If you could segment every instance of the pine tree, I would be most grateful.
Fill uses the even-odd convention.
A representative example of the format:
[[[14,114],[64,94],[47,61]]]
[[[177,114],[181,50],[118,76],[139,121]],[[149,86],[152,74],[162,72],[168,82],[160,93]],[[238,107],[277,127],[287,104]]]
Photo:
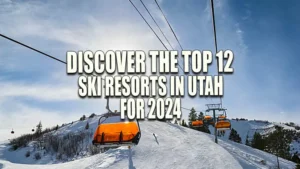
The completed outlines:
[[[245,145],[250,146],[251,146],[249,141],[249,137],[247,133],[246,140],[246,141]]]
[[[260,133],[255,132],[254,137],[253,135],[253,140],[251,141],[251,145],[252,147],[260,150],[264,150],[265,148],[265,141],[261,135],[260,134]]]
[[[292,134],[287,130],[283,130],[283,128],[278,126],[277,126],[275,131],[268,135],[268,137],[266,137],[266,146],[265,150],[268,152],[278,156],[289,160],[291,159],[291,155],[289,152],[290,148],[290,144],[292,140]]]
[[[96,115],[97,114],[93,113],[88,117],[91,118],[92,118],[96,116]]]
[[[241,139],[239,135],[235,129],[233,128],[232,128],[229,136],[229,140],[231,140],[238,143],[241,143]]]
[[[300,164],[300,159],[296,153],[292,156],[291,160],[296,163]]]
[[[195,121],[197,119],[197,115],[195,110],[196,109],[192,108],[189,114],[189,120],[188,118],[189,124],[190,129],[192,127],[191,123],[192,125],[192,121]]]
[[[86,118],[86,116],[84,114],[80,119],[80,121],[84,121]]]
[[[210,131],[208,125],[205,124],[201,127],[197,128],[198,131],[204,132],[210,134],[212,133]]]
[[[204,116],[203,112],[200,112],[198,116],[198,120],[203,120]]]
[[[178,124],[178,122],[179,121],[175,120],[174,124]]]
[[[300,169],[300,164],[297,164],[296,167],[296,169]]]
[[[85,128],[87,131],[89,128],[89,123],[87,121]]]
[[[181,125],[185,127],[187,127],[187,125],[185,121],[184,120],[183,118],[181,124]]]
[[[59,126],[57,125],[55,129],[56,130],[58,130]]]
[[[36,134],[39,135],[42,133],[42,125],[41,120],[38,125],[36,127]]]

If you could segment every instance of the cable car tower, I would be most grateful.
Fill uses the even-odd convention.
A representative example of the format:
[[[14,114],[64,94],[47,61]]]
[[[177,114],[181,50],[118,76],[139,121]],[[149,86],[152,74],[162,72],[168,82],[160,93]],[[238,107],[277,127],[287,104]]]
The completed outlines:
[[[220,130],[227,130],[231,129],[231,125],[230,121],[226,119],[226,109],[222,108],[222,105],[220,104],[206,104],[207,108],[206,112],[208,112],[212,111],[213,113],[214,132],[215,138],[215,143],[218,143],[217,135],[217,131]],[[219,115],[217,118],[216,115],[217,112],[222,112],[222,115]],[[221,117],[223,118],[218,118]]]

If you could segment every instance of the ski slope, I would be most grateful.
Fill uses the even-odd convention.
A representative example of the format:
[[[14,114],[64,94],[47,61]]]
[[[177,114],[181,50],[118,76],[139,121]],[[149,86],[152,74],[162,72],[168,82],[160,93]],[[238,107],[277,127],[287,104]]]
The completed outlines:
[[[0,162],[4,168],[10,169],[11,168],[60,168],[106,168],[141,168],[145,169],[150,168],[206,168],[242,168],[236,160],[225,150],[221,147],[213,143],[210,136],[173,124],[154,121],[147,121],[139,123],[142,131],[142,136],[139,145],[135,147],[130,151],[125,147],[110,150],[104,153],[74,161],[60,164],[42,165],[31,165],[11,163],[12,162],[1,160]],[[62,128],[63,131],[72,130],[79,128],[80,129],[82,125],[78,122],[72,126]]]
[[[134,147],[129,151],[127,147],[123,147],[109,150],[104,153],[75,160],[68,162],[56,164],[47,156],[42,158],[40,162],[31,159],[25,158],[23,149],[12,152],[8,151],[4,143],[0,145],[0,168],[9,169],[19,168],[22,169],[45,168],[46,169],[87,168],[91,169],[96,168],[105,168],[112,169],[127,168],[131,169],[140,168],[146,169],[155,168],[187,168],[191,169],[208,168],[216,168],[220,169],[225,168],[235,169],[246,168],[271,168],[277,165],[275,156],[258,150],[253,149],[244,145],[232,142],[225,139],[219,141],[219,145],[214,143],[214,136],[200,132],[174,124],[155,121],[142,121],[140,125],[142,132],[142,136],[139,145]],[[55,134],[63,135],[70,131],[74,132],[82,130],[88,120],[92,130],[97,127],[98,117],[83,121],[80,121],[69,124],[59,129]],[[284,159],[280,159],[281,168],[285,168],[290,169],[295,168],[295,164]],[[264,165],[262,161],[266,161]]]
[[[241,144],[221,139],[219,142],[219,145],[226,149],[231,155],[235,157],[235,158],[240,164],[243,168],[252,169],[256,168],[265,169],[276,168],[277,164],[277,160],[276,156],[257,149],[254,149],[248,146]],[[283,169],[295,169],[296,164],[290,161],[280,158],[279,157],[280,168]]]

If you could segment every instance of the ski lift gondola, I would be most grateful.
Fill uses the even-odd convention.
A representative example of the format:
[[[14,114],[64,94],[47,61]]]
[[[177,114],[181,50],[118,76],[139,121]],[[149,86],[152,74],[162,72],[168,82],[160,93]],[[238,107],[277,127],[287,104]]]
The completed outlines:
[[[213,124],[213,120],[214,121],[212,116],[208,115],[205,115],[203,121],[205,122],[203,123],[209,124]]]
[[[36,130],[32,129],[32,133],[33,132]]]
[[[223,115],[219,115],[218,118],[218,120],[225,120],[226,118],[226,116],[222,114]]]
[[[223,109],[223,113],[222,114],[218,116],[217,121],[215,124],[215,126],[217,129],[218,130],[230,130],[231,128],[231,122],[227,119],[227,115],[225,109]]]
[[[14,130],[12,128],[11,134],[14,134]]]
[[[231,125],[230,121],[226,120],[223,120],[216,122],[215,126],[217,129],[218,130],[230,130],[231,129]]]
[[[192,127],[197,127],[195,128],[199,127],[202,127],[203,125],[203,121],[201,120],[195,120],[197,121],[192,121]]]
[[[122,120],[121,117],[120,113],[114,112],[116,113],[108,112],[99,118],[98,126],[94,134],[93,142],[93,145],[96,145],[102,147],[107,147],[126,146],[137,145],[139,142],[141,135],[139,124],[137,120],[136,121]]]

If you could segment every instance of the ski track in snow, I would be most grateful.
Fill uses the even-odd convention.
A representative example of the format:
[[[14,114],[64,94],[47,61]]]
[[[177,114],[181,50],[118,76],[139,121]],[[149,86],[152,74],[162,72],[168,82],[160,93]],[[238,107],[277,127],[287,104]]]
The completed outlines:
[[[243,167],[244,168],[259,168],[264,169],[275,168],[277,165],[277,160],[276,156],[256,149],[254,149],[245,145],[240,144],[228,141],[219,140],[219,144],[223,147],[238,160]],[[281,158],[279,158],[280,166],[283,169],[294,169],[295,167],[295,163],[289,161]],[[266,162],[265,166],[262,162],[263,159]]]
[[[130,150],[126,147],[121,147],[116,149],[112,149],[100,154],[64,163],[52,164],[51,157],[42,162],[38,162],[26,159],[24,155],[25,149],[17,151],[24,151],[18,154],[17,160],[13,158],[15,152],[8,152],[7,147],[0,143],[0,168],[9,169],[13,169],[17,168],[24,169],[42,168],[49,169],[65,169],[69,168],[76,169],[80,169],[84,168],[89,169],[101,168],[114,169],[127,168],[131,169],[166,168],[199,169],[203,168],[208,169],[216,168],[221,169],[236,169],[243,168],[247,169],[258,168],[271,168],[277,165],[276,156],[267,153],[247,146],[229,141],[224,138],[219,139],[219,145],[214,143],[214,136],[183,127],[175,124],[167,123],[156,121],[144,121],[140,123],[142,135],[139,145],[134,147]],[[59,129],[55,134],[64,135],[66,132],[83,130],[87,121],[79,121],[67,125]],[[280,164],[282,168],[290,169],[295,168],[295,163],[280,158]],[[88,120],[92,131],[97,127],[98,117]],[[261,163],[262,159],[266,162],[266,166]],[[242,130],[246,130],[250,128],[248,123],[248,127]],[[241,126],[244,122],[238,125]]]

